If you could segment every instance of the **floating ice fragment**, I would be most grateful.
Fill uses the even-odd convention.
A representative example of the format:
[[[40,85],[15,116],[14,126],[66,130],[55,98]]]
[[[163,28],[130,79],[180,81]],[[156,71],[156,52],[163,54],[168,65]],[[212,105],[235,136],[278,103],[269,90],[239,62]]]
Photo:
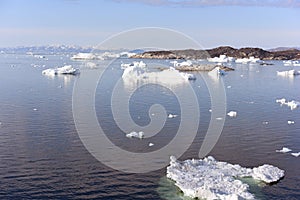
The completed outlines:
[[[59,68],[51,69],[47,69],[42,71],[42,74],[50,76],[60,75],[64,75],[68,74],[73,75],[79,74],[79,69],[76,69],[74,68],[70,65],[66,65],[64,66]]]
[[[234,61],[237,63],[247,64],[250,63],[256,63],[260,61],[260,59],[258,58],[256,58],[252,56],[248,58],[239,58]]]
[[[175,156],[170,156],[170,164],[167,168],[167,177],[175,181],[175,185],[181,189],[185,195],[193,198],[208,199],[255,199],[255,196],[249,192],[249,186],[236,178],[241,177],[251,177],[269,183],[279,181],[284,175],[284,171],[276,167],[267,164],[253,169],[241,167],[240,165],[217,161],[212,156],[202,159],[197,159],[186,160],[182,162],[176,160]]]
[[[292,150],[286,147],[284,147],[280,150],[276,150],[276,152],[285,153],[291,152]]]
[[[291,155],[296,157],[300,156],[300,152],[296,153],[291,153]]]
[[[227,86],[228,90],[229,89],[233,86]]]
[[[266,124],[270,124],[268,123],[270,122],[266,121],[261,122],[266,125]]]
[[[296,122],[289,120],[286,122],[289,124],[294,124]]]
[[[150,147],[154,145],[154,144],[150,142],[148,145]]]
[[[284,66],[300,66],[300,65],[299,61],[286,60],[288,61],[283,61]]]
[[[280,76],[293,76],[300,75],[300,71],[292,70],[288,70],[290,71],[277,71],[277,75]]]
[[[32,109],[35,111],[37,111],[37,108]]]
[[[300,102],[294,100],[287,102],[285,98],[281,98],[283,99],[277,99],[276,102],[281,104],[282,105],[287,105],[292,110],[296,109],[299,105],[300,107]]]
[[[79,53],[77,54],[72,56],[71,59],[76,60],[93,60],[98,58],[92,53]]]
[[[182,72],[179,74],[186,80],[196,80],[196,76],[193,74]]]
[[[172,61],[169,63],[173,64],[174,67],[178,67],[189,66],[191,66],[193,63],[189,60],[181,62],[176,61]]]
[[[144,132],[140,131],[140,132],[131,131],[133,132],[131,132],[127,134],[126,133],[126,137],[131,138],[135,137],[136,138],[140,138],[140,139],[144,138]]]
[[[230,62],[234,61],[234,58],[232,57],[228,57],[225,55],[219,55],[219,57],[210,58],[206,59],[210,62],[215,62],[219,63]]]
[[[235,111],[231,111],[226,114],[231,117],[236,117],[237,116],[237,112]]]
[[[173,114],[169,114],[168,117],[169,118],[174,118],[178,116],[178,115]]]
[[[223,120],[223,118],[221,117],[217,117],[216,120]]]
[[[284,170],[282,170],[278,168],[268,164],[264,164],[264,165],[257,167],[253,168],[252,178],[263,181],[267,183],[270,183],[275,182],[281,179],[284,175]]]

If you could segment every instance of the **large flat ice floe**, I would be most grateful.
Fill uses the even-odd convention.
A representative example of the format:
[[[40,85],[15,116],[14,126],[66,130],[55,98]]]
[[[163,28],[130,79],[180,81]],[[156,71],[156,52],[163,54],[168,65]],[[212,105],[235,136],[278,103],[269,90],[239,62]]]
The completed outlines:
[[[199,159],[186,160],[182,162],[176,160],[175,156],[171,156],[170,166],[167,167],[167,177],[174,181],[176,186],[182,190],[185,196],[188,196],[194,198],[209,199],[231,199],[255,199],[255,196],[249,192],[249,186],[236,178],[250,177],[268,183],[278,182],[284,176],[284,172],[285,171],[271,165],[266,164],[252,169],[242,167],[236,164],[235,165],[225,162],[216,161],[212,156],[203,159]]]
[[[80,73],[79,70],[80,69],[73,68],[72,65],[65,65],[65,66],[58,68],[53,68],[55,69],[50,68],[42,71],[42,74],[49,76],[61,75],[65,75],[69,74],[71,75],[75,75]]]

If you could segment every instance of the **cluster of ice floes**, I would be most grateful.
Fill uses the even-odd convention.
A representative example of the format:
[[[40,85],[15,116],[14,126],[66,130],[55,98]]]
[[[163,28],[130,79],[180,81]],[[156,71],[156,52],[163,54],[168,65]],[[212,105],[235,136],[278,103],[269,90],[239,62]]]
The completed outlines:
[[[42,71],[42,74],[50,76],[61,75],[65,75],[69,74],[71,75],[75,75],[80,73],[79,70],[80,69],[73,68],[72,65],[65,65],[65,66],[58,68],[53,68],[55,69],[50,68]]]
[[[192,66],[193,62],[192,64],[192,61],[188,60],[186,61],[180,62],[176,61],[172,61],[169,63],[173,64],[174,67],[181,67],[188,66]]]
[[[181,189],[185,195],[193,198],[208,199],[253,199],[256,197],[249,192],[249,186],[238,179],[244,177],[250,177],[267,183],[271,183],[279,181],[284,176],[284,172],[285,171],[271,165],[266,164],[252,169],[242,167],[236,164],[235,165],[225,162],[221,162],[216,160],[210,156],[206,158],[197,160],[196,159],[188,160],[181,162],[176,160],[175,156],[171,156],[170,166],[167,167],[167,177],[175,181],[175,185]]]
[[[248,57],[250,58],[240,58],[235,60],[236,63],[246,64],[251,63],[256,63],[260,61],[260,59],[258,58],[256,58],[252,56]]]
[[[288,61],[283,61],[283,64],[286,66],[300,66],[300,62],[298,61],[286,60]]]
[[[236,60],[232,57],[228,57],[225,55],[221,55],[218,57],[210,58],[206,59],[210,62],[223,63],[228,62],[232,62]]]
[[[290,70],[286,71],[277,71],[277,75],[280,76],[293,76],[300,75],[300,71],[293,70]]]
[[[277,99],[276,102],[281,104],[282,105],[288,105],[286,106],[290,107],[291,110],[293,110],[299,107],[300,106],[300,102],[294,100],[288,101],[284,98],[280,99]]]
[[[126,137],[131,138],[136,138],[143,139],[144,137],[144,132],[141,131],[137,132],[133,131],[131,132],[127,134],[126,133]]]
[[[140,61],[141,62],[135,62],[128,64],[121,64],[121,66],[124,70],[122,76],[122,78],[125,84],[134,84],[139,81],[157,83],[157,82],[170,85],[183,84],[190,80],[195,80],[196,76],[193,74],[188,73],[180,72],[173,67],[170,67],[169,69],[157,72],[155,71],[150,71],[147,66],[144,62]]]
[[[101,60],[112,59],[122,57],[126,57],[124,58],[130,57],[134,55],[135,55],[135,53],[125,52],[118,53],[110,52],[105,52],[100,54],[96,53],[79,53],[75,55],[72,56],[71,59],[76,60]]]
[[[283,149],[277,150],[276,151],[276,152],[283,153],[287,153],[292,152],[292,149],[285,147],[281,148]],[[300,152],[294,153],[296,152],[292,153],[289,153],[293,156],[298,157],[300,154]]]
[[[146,64],[142,61],[137,62],[139,61],[137,61],[132,62],[134,63],[122,63],[121,66],[122,69],[126,69],[126,68],[130,67],[137,68],[135,67],[145,68],[146,66]]]

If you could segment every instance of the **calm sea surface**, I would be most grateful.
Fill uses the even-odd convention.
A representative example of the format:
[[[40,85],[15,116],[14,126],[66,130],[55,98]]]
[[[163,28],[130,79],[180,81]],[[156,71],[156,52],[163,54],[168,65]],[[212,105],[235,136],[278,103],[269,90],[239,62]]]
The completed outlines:
[[[87,78],[98,70],[104,70],[111,61],[95,61],[98,65],[98,69],[87,69],[84,62],[70,60],[66,55],[46,55],[46,58],[37,58],[29,55],[11,54],[0,54],[0,199],[148,199],[183,199],[182,195],[165,176],[167,167],[145,174],[130,174],[112,169],[99,162],[87,151],[79,138],[73,118],[72,105],[72,96],[74,84],[78,80]],[[251,191],[260,199],[300,199],[300,159],[289,154],[278,153],[274,151],[286,146],[296,152],[300,152],[300,108],[292,110],[275,102],[278,98],[300,101],[300,77],[289,78],[277,76],[276,71],[290,70],[292,67],[283,66],[282,61],[272,61],[273,65],[269,66],[233,64],[234,70],[223,77],[227,99],[227,111],[233,110],[238,112],[236,118],[225,117],[225,125],[217,144],[209,154],[219,160],[238,164],[245,167],[253,167],[267,163],[285,170],[285,178],[275,185],[251,184]],[[115,145],[132,152],[150,152],[163,147],[175,136],[181,119],[179,102],[171,90],[155,84],[142,87],[134,92],[129,102],[124,104],[129,106],[131,117],[139,126],[145,126],[150,122],[149,109],[153,104],[161,104],[167,112],[180,115],[173,119],[167,119],[164,127],[157,135],[141,140],[127,138],[114,121],[112,116],[110,96],[115,83],[122,75],[121,62],[128,63],[134,60],[122,59],[111,63],[105,72],[105,76],[95,92],[95,107],[99,123],[107,136]],[[188,82],[194,90],[198,100],[201,116],[197,135],[193,143],[180,159],[196,158],[209,125],[211,114],[209,110],[211,106],[208,90],[200,73],[195,73],[197,80]],[[48,77],[41,74],[42,70],[64,65],[70,64],[81,69],[80,76],[66,76]],[[154,69],[159,65],[169,66],[169,61],[156,60],[157,65],[149,66]],[[174,84],[174,91],[185,91],[187,85]],[[116,96],[118,102],[122,102],[123,96]],[[170,159],[167,157],[162,160],[157,160],[152,162],[162,162]],[[287,120],[294,120],[294,124],[288,124]],[[143,60],[147,64],[155,61]],[[147,146],[149,142],[154,143],[152,147]],[[193,122],[195,118],[184,119]],[[300,67],[294,67],[299,72]],[[130,89],[130,84],[125,88]]]

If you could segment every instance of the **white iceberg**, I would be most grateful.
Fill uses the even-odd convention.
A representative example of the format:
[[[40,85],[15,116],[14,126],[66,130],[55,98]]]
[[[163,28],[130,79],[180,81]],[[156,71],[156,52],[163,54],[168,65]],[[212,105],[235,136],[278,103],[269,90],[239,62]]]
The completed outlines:
[[[276,150],[276,152],[285,153],[291,152],[292,150],[286,147],[284,147],[280,150]]]
[[[150,142],[148,145],[149,147],[154,146],[154,144]]]
[[[79,53],[77,54],[72,56],[71,59],[76,60],[92,60],[97,59],[97,56],[92,53]]]
[[[168,117],[169,118],[174,118],[178,116],[178,115],[173,114],[169,114]]]
[[[252,56],[248,58],[239,58],[234,61],[237,63],[245,64],[252,63],[256,63],[260,61],[260,59],[258,58],[254,58],[256,57]]]
[[[300,66],[300,65],[299,61],[286,60],[288,61],[283,61],[284,66]]]
[[[252,176],[254,179],[263,181],[267,183],[271,183],[276,182],[281,179],[284,175],[284,171],[278,168],[268,164],[264,164],[264,165],[257,167],[253,168]]]
[[[171,156],[170,166],[167,167],[167,177],[175,181],[175,185],[181,189],[185,195],[193,198],[208,199],[255,199],[255,196],[249,192],[249,186],[236,178],[249,177],[268,183],[276,182],[284,176],[284,171],[276,167],[267,164],[253,169],[241,167],[240,165],[217,161],[211,156],[203,159],[199,159],[186,160],[182,162],[177,161],[175,157]]]
[[[237,112],[235,111],[231,111],[226,114],[231,117],[236,117],[237,116]]]
[[[144,132],[140,131],[140,132],[131,131],[133,132],[131,132],[127,134],[126,133],[126,137],[131,138],[135,138],[133,137],[137,138],[142,139],[144,138]]]
[[[288,70],[290,71],[277,71],[277,75],[280,76],[293,76],[300,75],[300,71],[292,70]]]
[[[192,64],[192,61],[188,60],[186,61],[180,62],[176,61],[172,61],[169,63],[173,64],[174,67],[179,67],[188,66],[192,66],[193,62]]]
[[[291,153],[292,156],[299,157],[300,156],[300,152],[296,153]]]
[[[285,98],[281,98],[283,99],[278,99],[277,98],[276,103],[280,103],[282,105],[288,105],[286,106],[290,107],[291,110],[293,110],[299,107],[300,106],[300,102],[294,100],[288,101],[287,102]]]
[[[186,80],[196,80],[196,76],[193,74],[188,73],[180,72],[180,75]]]
[[[67,75],[65,74],[75,75],[80,73],[79,70],[80,69],[73,68],[72,65],[66,65],[64,66],[59,68],[51,69],[52,68],[48,69],[42,71],[42,74],[50,76],[61,75]]]
[[[129,67],[138,68],[138,67],[143,68],[147,67],[146,66],[146,65],[143,61],[137,62],[139,61],[135,61],[132,63],[122,63],[121,66],[122,69],[125,69]]]
[[[235,60],[233,57],[228,57],[225,55],[221,55],[218,57],[210,58],[206,59],[210,62],[215,62],[220,63],[231,62]]]

